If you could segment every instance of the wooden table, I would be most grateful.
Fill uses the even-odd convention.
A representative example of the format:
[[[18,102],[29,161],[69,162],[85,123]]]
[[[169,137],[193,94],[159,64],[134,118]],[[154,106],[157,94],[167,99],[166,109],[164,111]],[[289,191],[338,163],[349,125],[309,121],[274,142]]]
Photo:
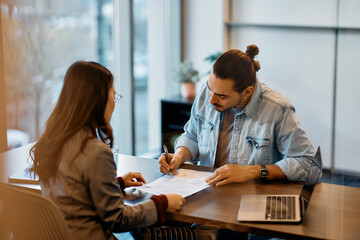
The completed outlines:
[[[29,157],[29,152],[30,148],[34,145],[32,143],[25,146],[20,147],[3,153],[0,153],[0,182],[8,182],[8,177],[16,173],[21,170],[29,167],[32,163],[31,159]],[[40,193],[40,186],[37,184],[24,184],[18,183],[20,184],[15,184],[19,186],[25,187],[36,192]]]
[[[179,212],[166,214],[171,219],[186,222],[192,222],[200,224],[207,224],[216,225],[223,228],[244,232],[250,232],[268,236],[292,239],[358,239],[360,235],[360,205],[359,201],[360,195],[360,189],[356,188],[322,183],[318,183],[315,188],[311,201],[304,218],[301,224],[281,224],[259,223],[240,223],[236,220],[239,203],[242,194],[300,194],[302,185],[294,183],[275,183],[263,184],[256,182],[248,182],[240,184],[234,184],[222,187],[211,187],[186,199],[187,203],[182,208]]]
[[[279,182],[273,182],[264,184],[255,181],[237,184],[233,184],[221,187],[215,187],[213,186],[186,198],[186,202],[182,207],[180,211],[166,214],[168,219],[191,223],[215,225],[219,227],[244,232],[248,232],[275,237],[291,239],[359,239],[360,233],[360,188],[350,187],[324,183],[318,183],[315,187],[310,203],[305,216],[301,224],[279,224],[257,223],[245,223],[237,222],[236,218],[239,206],[240,199],[242,194],[300,194],[302,183]],[[141,172],[145,179],[150,182],[161,176],[158,166],[157,160],[142,158],[119,154],[118,175],[121,175],[129,171],[137,171]],[[8,176],[16,172],[26,165],[26,154],[28,147],[25,147],[0,154],[0,180],[6,182]],[[182,167],[200,170],[210,170],[208,168],[190,165],[185,165]]]
[[[20,170],[30,165],[27,162],[29,150],[31,148],[32,144],[30,144],[25,146],[14,149],[6,152],[0,153],[0,182],[7,182],[9,176],[10,176]]]

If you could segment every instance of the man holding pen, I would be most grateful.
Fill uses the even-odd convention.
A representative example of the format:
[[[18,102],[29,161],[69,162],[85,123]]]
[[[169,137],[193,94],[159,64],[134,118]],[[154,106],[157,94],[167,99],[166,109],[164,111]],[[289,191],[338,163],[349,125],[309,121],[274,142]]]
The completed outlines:
[[[164,154],[159,158],[160,171],[166,174],[174,173],[179,166],[186,161],[205,166],[216,168],[214,174],[207,179],[207,183],[219,186],[231,183],[241,182],[253,179],[269,180],[280,179],[295,181],[304,181],[309,173],[313,181],[317,181],[321,174],[321,168],[315,165],[313,160],[315,152],[305,132],[301,129],[296,116],[294,106],[283,96],[259,81],[256,77],[256,73],[260,68],[259,62],[254,60],[259,51],[257,45],[249,45],[245,53],[238,50],[230,50],[221,55],[214,65],[207,82],[197,96],[193,104],[190,118],[184,128],[184,132],[175,142],[175,153],[166,158]]]

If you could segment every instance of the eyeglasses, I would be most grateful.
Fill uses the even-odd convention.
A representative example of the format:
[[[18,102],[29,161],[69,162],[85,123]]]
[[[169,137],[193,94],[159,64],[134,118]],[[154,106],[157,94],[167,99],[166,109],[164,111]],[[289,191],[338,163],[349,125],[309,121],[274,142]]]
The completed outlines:
[[[121,95],[117,93],[116,92],[114,97],[115,101],[116,105],[122,98],[122,95]]]

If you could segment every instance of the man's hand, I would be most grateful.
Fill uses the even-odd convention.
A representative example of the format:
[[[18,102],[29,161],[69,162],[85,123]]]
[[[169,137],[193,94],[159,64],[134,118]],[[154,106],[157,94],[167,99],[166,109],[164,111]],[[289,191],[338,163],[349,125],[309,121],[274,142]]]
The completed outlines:
[[[122,178],[124,182],[125,187],[137,186],[141,186],[146,182],[141,173],[137,172],[130,172],[122,176]]]
[[[246,181],[257,178],[259,175],[259,170],[256,169],[260,167],[258,166],[245,166],[234,164],[227,164],[217,169],[216,169],[213,175],[206,179],[206,182],[210,184],[211,185],[216,183],[216,186],[222,186],[231,183],[237,183]]]
[[[169,158],[167,160],[165,154],[162,154],[159,159],[160,171],[161,172],[167,174],[175,174],[176,170],[182,163],[181,159],[180,158],[177,154],[169,154]]]

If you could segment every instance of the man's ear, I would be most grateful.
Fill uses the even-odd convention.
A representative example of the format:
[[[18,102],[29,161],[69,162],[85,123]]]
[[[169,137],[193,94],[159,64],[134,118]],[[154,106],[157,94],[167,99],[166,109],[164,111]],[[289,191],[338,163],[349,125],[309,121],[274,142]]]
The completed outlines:
[[[254,91],[254,87],[253,86],[249,86],[243,90],[243,93],[244,97],[249,98],[251,97]]]

